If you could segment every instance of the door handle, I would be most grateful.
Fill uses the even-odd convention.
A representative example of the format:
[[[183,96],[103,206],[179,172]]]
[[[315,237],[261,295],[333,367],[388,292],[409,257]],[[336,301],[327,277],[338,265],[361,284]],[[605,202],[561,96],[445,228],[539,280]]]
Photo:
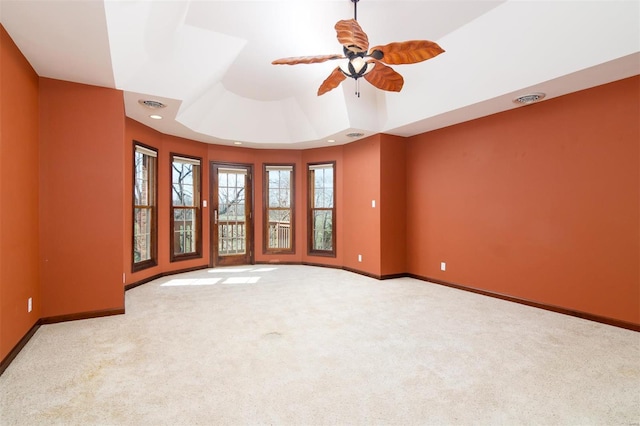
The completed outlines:
[[[218,225],[218,214],[217,210],[214,210],[214,224]]]

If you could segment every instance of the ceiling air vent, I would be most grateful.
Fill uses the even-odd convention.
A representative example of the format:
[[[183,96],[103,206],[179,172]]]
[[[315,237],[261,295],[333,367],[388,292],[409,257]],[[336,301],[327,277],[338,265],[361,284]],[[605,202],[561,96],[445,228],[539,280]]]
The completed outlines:
[[[514,99],[513,100],[514,103],[524,105],[532,104],[541,100],[545,97],[545,93],[530,93],[532,94],[528,94],[520,96]]]
[[[350,132],[352,133],[347,133],[346,136],[351,138],[355,138],[359,137],[364,136],[364,133],[358,132]]]
[[[152,109],[158,109],[166,107],[166,105],[158,101],[152,100],[141,100],[137,101],[142,105]]]

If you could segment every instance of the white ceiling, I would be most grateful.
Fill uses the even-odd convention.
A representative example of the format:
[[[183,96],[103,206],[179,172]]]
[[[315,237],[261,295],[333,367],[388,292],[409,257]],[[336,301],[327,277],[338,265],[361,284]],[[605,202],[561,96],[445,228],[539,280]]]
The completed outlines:
[[[270,61],[284,57],[342,53],[333,27],[338,20],[354,17],[351,0],[225,1],[0,0],[0,21],[40,76],[124,90],[126,115],[161,132],[209,143],[230,144],[241,141],[247,147],[296,149],[330,145],[328,138],[339,144],[353,141],[344,135],[355,130],[368,135],[379,133],[409,136],[517,107],[511,99],[531,91],[547,93],[545,100],[640,73],[640,3],[636,1],[599,1],[359,0],[357,18],[372,45],[415,39],[435,40],[446,52],[426,62],[392,67],[405,77],[404,89],[398,94],[377,90],[364,81],[360,83],[361,97],[355,97],[355,81],[348,79],[330,93],[316,97],[317,88],[337,65],[335,60],[319,64],[273,66]],[[139,104],[140,99],[159,100],[168,106],[157,113]],[[148,118],[153,112],[163,115],[162,121]]]

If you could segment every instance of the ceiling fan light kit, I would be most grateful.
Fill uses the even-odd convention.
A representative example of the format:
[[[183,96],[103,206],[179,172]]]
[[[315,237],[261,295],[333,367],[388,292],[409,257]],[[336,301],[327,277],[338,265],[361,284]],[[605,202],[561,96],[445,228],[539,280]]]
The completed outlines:
[[[359,0],[350,0],[354,5],[354,19],[338,21],[335,26],[338,41],[343,45],[343,54],[296,57],[278,59],[273,61],[273,65],[288,65],[321,63],[329,60],[344,59],[348,61],[337,66],[317,90],[319,96],[335,88],[348,77],[356,81],[356,95],[360,97],[359,84],[359,79],[363,78],[378,89],[398,92],[402,89],[404,82],[403,77],[387,65],[411,64],[431,59],[445,51],[436,43],[428,40],[415,40],[391,43],[383,46],[376,46],[370,49],[367,35],[357,22],[357,4]]]

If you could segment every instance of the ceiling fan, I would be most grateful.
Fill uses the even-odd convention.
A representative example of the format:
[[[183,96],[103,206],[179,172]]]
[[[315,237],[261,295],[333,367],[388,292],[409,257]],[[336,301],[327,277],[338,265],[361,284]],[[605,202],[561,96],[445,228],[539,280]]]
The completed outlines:
[[[335,26],[338,41],[343,45],[343,54],[295,57],[273,60],[272,65],[288,65],[321,63],[329,60],[348,59],[348,63],[337,66],[319,88],[317,94],[319,96],[335,88],[349,76],[356,81],[356,95],[360,96],[358,80],[362,77],[374,86],[381,90],[398,92],[402,89],[404,82],[403,77],[387,65],[411,64],[421,62],[434,57],[445,51],[436,43],[428,40],[415,40],[400,42],[395,42],[382,46],[376,46],[369,49],[369,43],[367,35],[357,22],[357,4],[359,0],[350,0],[354,5],[354,19],[338,21]]]

